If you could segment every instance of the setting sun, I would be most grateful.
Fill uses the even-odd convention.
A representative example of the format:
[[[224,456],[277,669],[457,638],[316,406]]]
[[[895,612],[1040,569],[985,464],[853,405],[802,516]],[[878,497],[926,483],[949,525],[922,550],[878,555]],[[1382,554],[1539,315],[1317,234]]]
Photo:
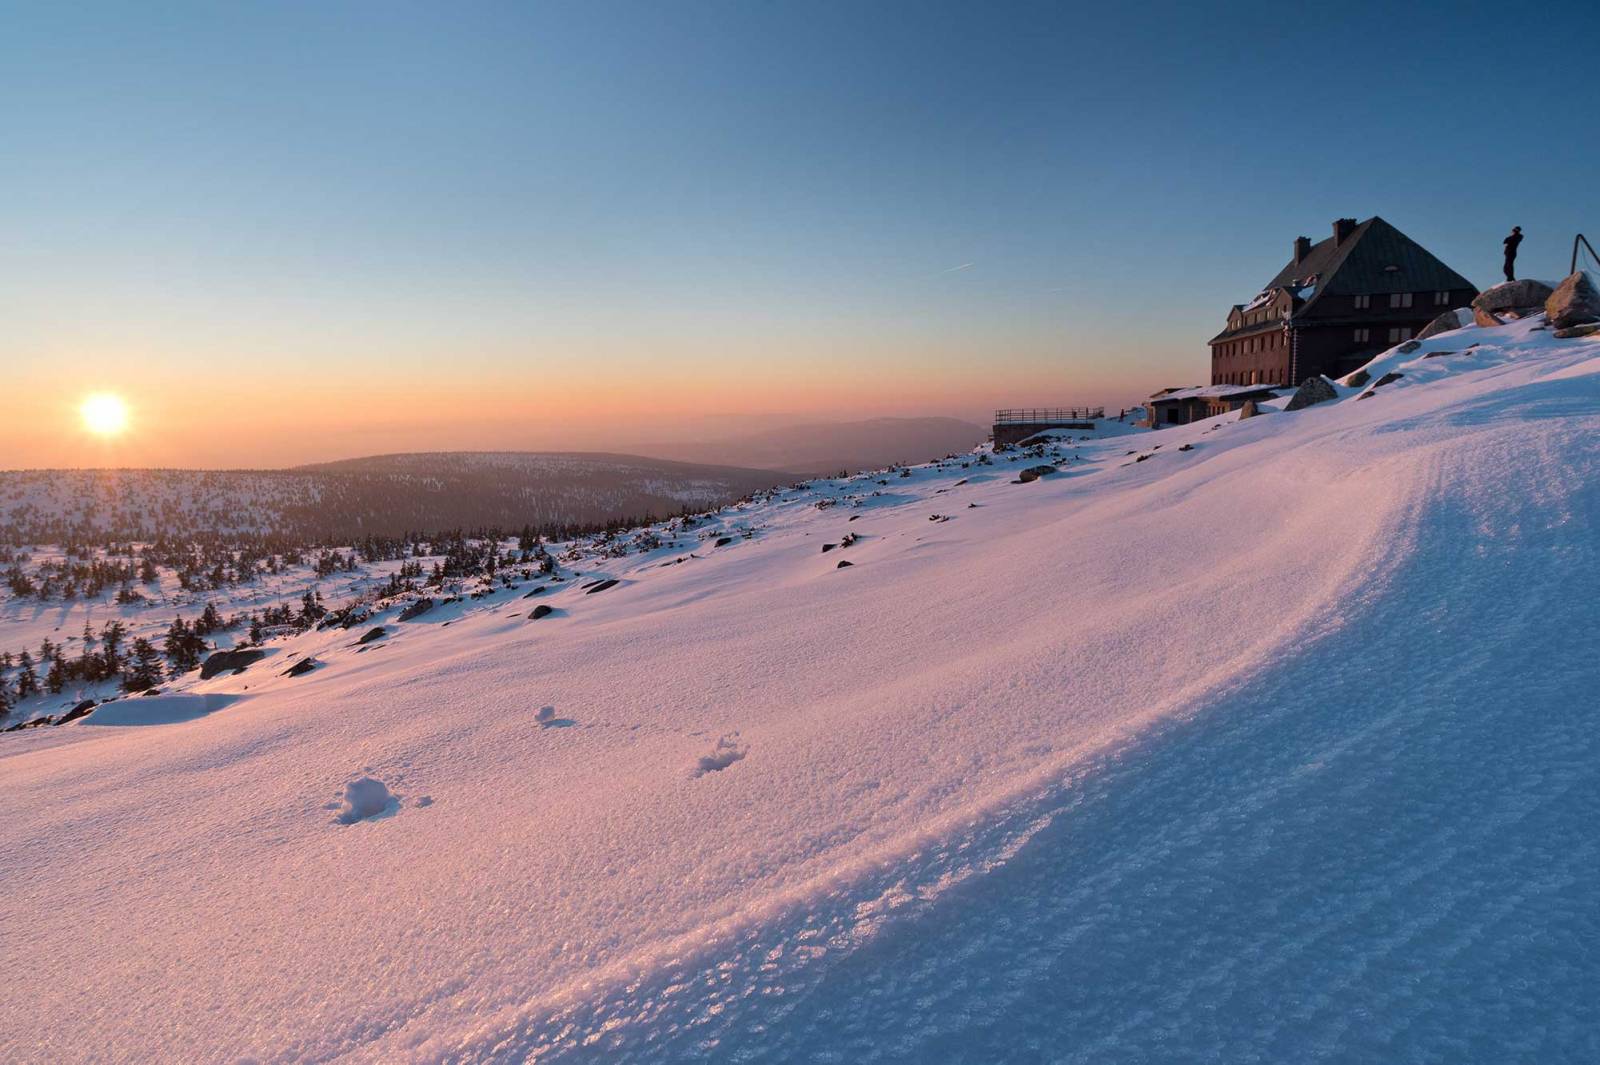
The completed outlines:
[[[125,402],[118,396],[108,393],[96,393],[86,398],[78,410],[84,426],[90,433],[107,437],[118,435],[127,428],[130,412]]]

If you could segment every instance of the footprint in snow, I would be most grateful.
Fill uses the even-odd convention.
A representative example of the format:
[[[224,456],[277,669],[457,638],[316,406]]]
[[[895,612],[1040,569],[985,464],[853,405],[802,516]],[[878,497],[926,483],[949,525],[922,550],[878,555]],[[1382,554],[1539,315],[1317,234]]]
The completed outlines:
[[[747,748],[740,746],[736,739],[738,732],[722,736],[710,753],[701,757],[691,775],[696,778],[725,769],[746,756]]]

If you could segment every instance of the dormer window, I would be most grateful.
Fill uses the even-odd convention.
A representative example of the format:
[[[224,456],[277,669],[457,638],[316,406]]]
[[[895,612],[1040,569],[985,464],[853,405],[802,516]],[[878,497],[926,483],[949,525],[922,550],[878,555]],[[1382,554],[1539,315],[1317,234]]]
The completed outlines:
[[[1354,305],[1355,309],[1369,309],[1371,305],[1371,296],[1368,294],[1359,294],[1354,297]]]
[[[1392,309],[1411,308],[1413,305],[1413,293],[1407,292],[1402,293],[1390,293],[1389,306]]]

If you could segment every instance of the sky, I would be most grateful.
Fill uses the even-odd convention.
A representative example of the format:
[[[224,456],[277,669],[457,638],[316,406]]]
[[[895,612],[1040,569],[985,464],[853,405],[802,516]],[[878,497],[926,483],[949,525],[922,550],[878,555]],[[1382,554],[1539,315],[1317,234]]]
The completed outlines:
[[[1594,192],[1600,142],[1589,130],[1600,7],[1546,2],[1523,23],[1502,4],[730,3],[79,3],[0,4],[0,119],[6,162],[0,173],[1,467],[123,465],[266,467],[395,450],[618,447],[653,439],[706,439],[761,423],[938,414],[985,421],[995,406],[1136,402],[1155,388],[1207,380],[1207,339],[1285,263],[1296,234],[1322,239],[1335,217],[1382,215],[1481,286],[1498,280],[1500,238],[1520,223],[1525,274],[1562,276],[1575,231],[1600,235]],[[129,430],[107,439],[85,433],[75,412],[90,392],[115,392],[130,408]]]

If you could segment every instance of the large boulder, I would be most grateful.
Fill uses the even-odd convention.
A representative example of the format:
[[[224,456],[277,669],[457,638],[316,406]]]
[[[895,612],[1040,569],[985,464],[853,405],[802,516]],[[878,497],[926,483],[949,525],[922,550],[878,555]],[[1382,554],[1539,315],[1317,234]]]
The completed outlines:
[[[1239,419],[1242,420],[1254,417],[1261,413],[1255,400],[1251,399],[1244,402],[1239,409]]]
[[[1568,276],[1545,301],[1546,314],[1551,325],[1559,330],[1600,320],[1600,286],[1596,282],[1594,275],[1585,270],[1579,270]]]
[[[1475,314],[1467,307],[1444,312],[1417,333],[1416,339],[1427,339],[1438,334],[1455,330],[1473,323]]]
[[[251,648],[220,651],[215,652],[208,656],[201,667],[200,677],[203,681],[225,672],[239,673],[266,655],[265,651]]]
[[[1523,318],[1542,310],[1545,303],[1554,292],[1554,288],[1545,282],[1529,279],[1523,279],[1492,286],[1473,300],[1471,305],[1476,323],[1481,326],[1490,327],[1502,324],[1507,319]]]
[[[1294,411],[1322,402],[1337,399],[1337,393],[1331,382],[1321,376],[1314,376],[1306,379],[1298,389],[1285,407],[1286,411]]]

